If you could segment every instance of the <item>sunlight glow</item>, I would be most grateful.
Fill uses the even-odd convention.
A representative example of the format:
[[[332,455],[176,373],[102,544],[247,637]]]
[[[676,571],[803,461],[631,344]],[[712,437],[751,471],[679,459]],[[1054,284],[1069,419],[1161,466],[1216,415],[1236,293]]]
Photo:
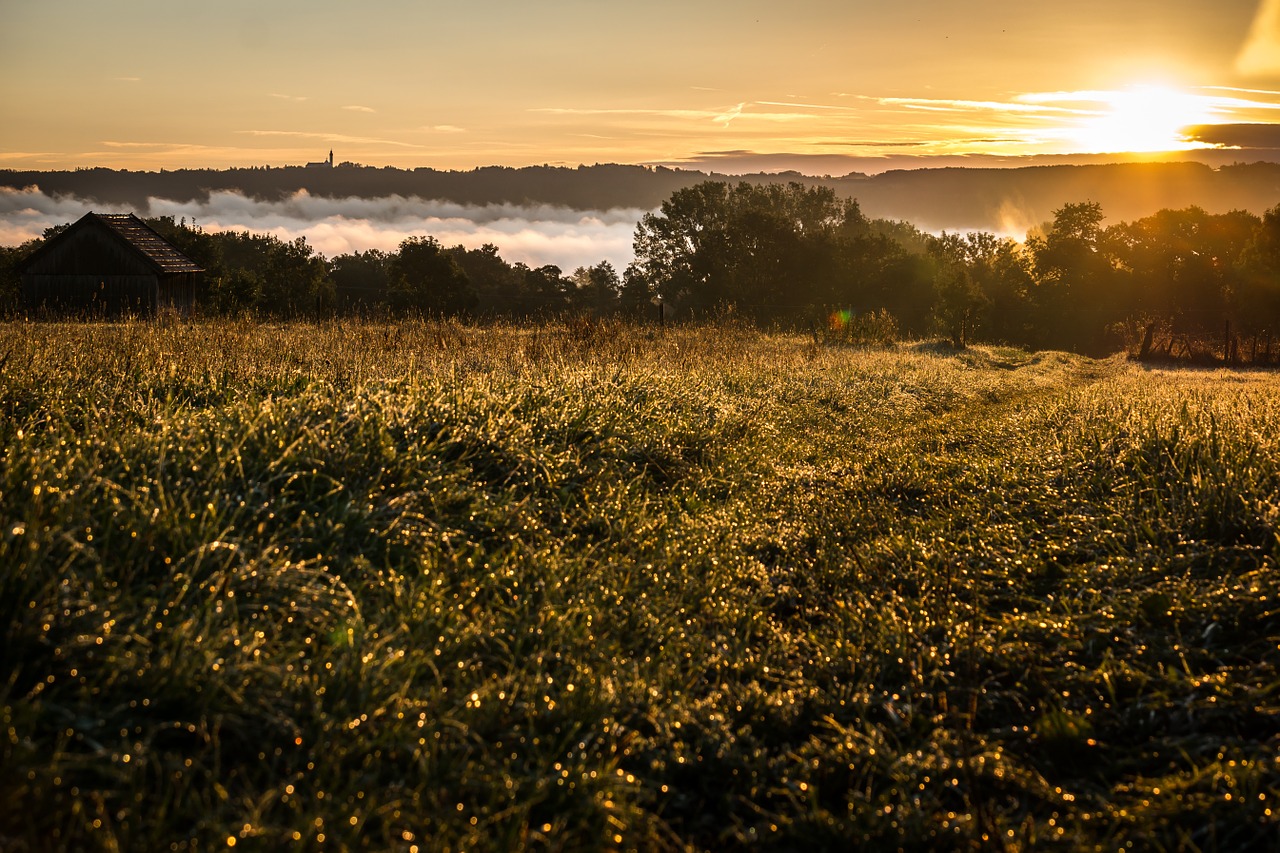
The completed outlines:
[[[1203,146],[1188,140],[1182,131],[1189,126],[1208,122],[1213,115],[1212,99],[1163,86],[1144,85],[1131,87],[1121,91],[1091,93],[1106,109],[1095,117],[1082,120],[1068,135],[1087,153],[1156,152],[1187,150]]]

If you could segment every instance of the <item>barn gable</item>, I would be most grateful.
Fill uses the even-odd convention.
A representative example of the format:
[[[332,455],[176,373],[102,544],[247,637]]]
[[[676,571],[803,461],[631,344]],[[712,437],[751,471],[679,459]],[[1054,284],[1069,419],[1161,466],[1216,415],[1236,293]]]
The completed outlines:
[[[123,314],[149,315],[164,307],[186,313],[194,306],[201,268],[133,214],[87,214],[67,229],[53,237],[20,265],[24,306],[31,310],[116,316]]]

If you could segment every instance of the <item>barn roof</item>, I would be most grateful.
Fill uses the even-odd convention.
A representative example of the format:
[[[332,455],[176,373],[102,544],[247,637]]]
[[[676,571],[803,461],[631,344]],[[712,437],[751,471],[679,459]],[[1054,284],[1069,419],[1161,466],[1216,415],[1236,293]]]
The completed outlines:
[[[64,231],[47,241],[44,245],[25,260],[24,267],[53,246],[85,227],[101,226],[139,254],[160,274],[192,273],[203,272],[203,268],[186,256],[140,219],[132,214],[100,214],[92,212],[86,214]]]
[[[133,214],[103,214],[89,213],[114,231],[140,251],[164,273],[185,273],[202,271],[201,267],[181,252]]]

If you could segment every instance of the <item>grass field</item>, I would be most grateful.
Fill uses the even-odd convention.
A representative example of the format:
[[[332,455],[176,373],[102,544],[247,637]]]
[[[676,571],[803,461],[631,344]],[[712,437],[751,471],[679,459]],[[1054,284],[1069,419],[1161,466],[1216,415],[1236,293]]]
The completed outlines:
[[[731,327],[647,329],[588,323],[505,329],[429,323],[265,326],[216,321],[205,324],[0,325],[0,706],[0,849],[518,849],[849,848],[1268,849],[1280,831],[1280,374],[1147,370],[1124,361],[978,347],[957,354],[926,344],[863,351]]]

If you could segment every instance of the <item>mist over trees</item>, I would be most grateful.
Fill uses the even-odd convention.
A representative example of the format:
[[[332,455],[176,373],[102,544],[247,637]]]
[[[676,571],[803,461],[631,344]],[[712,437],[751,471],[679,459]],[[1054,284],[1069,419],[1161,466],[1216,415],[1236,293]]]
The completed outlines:
[[[1159,330],[1166,341],[1235,333],[1264,341],[1270,360],[1273,336],[1280,338],[1280,203],[1259,216],[1239,210],[1214,215],[1198,207],[1161,210],[1149,216],[1109,224],[1101,202],[1065,203],[1022,244],[984,232],[927,234],[907,222],[868,218],[857,203],[822,185],[705,182],[677,190],[635,227],[635,261],[621,272],[605,261],[566,272],[557,267],[506,262],[495,245],[447,247],[429,236],[405,239],[395,252],[367,251],[324,259],[302,239],[287,242],[271,235],[206,231],[166,217],[148,222],[206,270],[203,311],[287,318],[353,314],[389,317],[415,315],[526,319],[575,313],[646,320],[735,316],[754,324],[838,334],[852,323],[876,317],[876,327],[916,336],[940,335],[959,347],[976,340],[1104,354]],[[0,251],[0,300],[12,312],[18,298],[17,265],[40,241]]]
[[[1047,220],[1065,201],[1096,200],[1115,220],[1135,219],[1160,210],[1198,205],[1210,211],[1247,210],[1259,214],[1280,199],[1280,164],[1261,162],[1212,168],[1204,164],[1186,163],[1120,163],[1101,165],[1048,165],[1013,168],[933,168],[815,177],[794,173],[729,176],[693,170],[628,165],[485,167],[466,171],[384,168],[342,162],[333,168],[274,167],[167,170],[144,172],[96,168],[51,172],[0,169],[0,186],[17,190],[37,186],[51,197],[69,196],[105,205],[125,205],[142,215],[150,213],[153,198],[182,203],[209,203],[212,194],[232,192],[260,202],[282,202],[303,191],[315,198],[377,200],[414,197],[471,205],[553,205],[577,210],[654,209],[674,193],[710,180],[761,186],[783,182],[830,188],[842,199],[858,198],[862,212],[871,218],[908,221],[925,230],[1018,232]]]

